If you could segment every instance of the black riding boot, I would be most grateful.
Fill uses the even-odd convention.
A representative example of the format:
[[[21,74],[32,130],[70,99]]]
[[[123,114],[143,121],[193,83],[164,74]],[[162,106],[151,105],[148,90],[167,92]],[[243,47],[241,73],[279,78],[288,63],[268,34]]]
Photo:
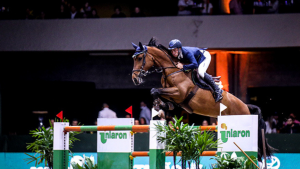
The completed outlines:
[[[205,72],[204,78],[205,82],[207,82],[211,87],[214,91],[213,92],[214,97],[216,102],[218,102],[223,98],[222,94],[222,90],[216,85],[211,75],[210,75],[206,73]]]

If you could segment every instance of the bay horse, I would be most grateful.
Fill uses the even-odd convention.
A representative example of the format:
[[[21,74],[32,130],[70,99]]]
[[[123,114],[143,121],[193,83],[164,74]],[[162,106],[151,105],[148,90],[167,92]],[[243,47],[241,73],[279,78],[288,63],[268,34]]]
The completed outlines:
[[[136,51],[133,56],[134,64],[132,72],[132,80],[135,85],[139,85],[143,83],[143,77],[154,72],[161,72],[162,76],[161,80],[162,88],[154,88],[150,91],[155,100],[155,104],[159,103],[161,108],[172,110],[173,106],[173,103],[178,105],[188,112],[211,117],[216,117],[220,115],[244,115],[257,114],[259,119],[258,134],[258,145],[259,149],[258,152],[259,162],[261,159],[261,155],[263,154],[261,129],[267,130],[261,114],[260,107],[253,105],[248,105],[244,103],[236,97],[228,92],[224,91],[222,92],[223,98],[220,102],[216,102],[210,90],[206,90],[199,87],[193,83],[191,72],[187,73],[177,67],[178,60],[174,57],[171,56],[170,51],[161,45],[156,45],[156,40],[152,37],[147,46],[139,42],[139,45],[132,44]],[[266,151],[267,157],[270,157],[274,149],[266,143]],[[227,107],[227,108],[220,113],[220,105],[221,103]],[[171,102],[164,103],[160,97]],[[157,68],[153,71],[149,71],[152,67]]]

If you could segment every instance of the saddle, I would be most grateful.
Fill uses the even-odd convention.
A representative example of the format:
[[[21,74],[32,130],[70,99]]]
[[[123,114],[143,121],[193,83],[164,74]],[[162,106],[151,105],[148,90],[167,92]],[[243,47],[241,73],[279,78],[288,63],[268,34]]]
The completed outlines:
[[[201,78],[198,72],[198,69],[194,69],[191,74],[191,78],[194,84],[198,86],[198,87],[203,89],[205,90],[209,90],[213,91],[209,85]],[[216,76],[218,77],[212,77],[215,82],[217,83],[221,82],[220,81],[221,76]]]
[[[200,76],[197,69],[194,69],[191,73],[191,79],[195,85],[191,92],[188,95],[184,100],[184,101],[179,104],[179,105],[189,113],[192,114],[193,112],[193,110],[189,105],[190,100],[193,98],[199,88],[201,88],[205,90],[210,90],[211,92],[214,91],[211,86],[206,83]],[[218,83],[220,80],[221,76],[217,76],[219,77],[212,77],[214,81]]]

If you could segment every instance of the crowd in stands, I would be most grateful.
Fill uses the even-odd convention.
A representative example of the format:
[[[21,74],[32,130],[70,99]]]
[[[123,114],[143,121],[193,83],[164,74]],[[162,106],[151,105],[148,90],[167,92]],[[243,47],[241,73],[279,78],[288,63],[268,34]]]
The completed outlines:
[[[279,117],[279,115],[276,111],[272,116],[268,117],[266,121],[265,119],[266,127],[266,131],[264,131],[268,134],[275,133],[286,133],[291,134],[296,133],[300,133],[300,121],[299,121],[294,113],[290,113],[287,117]]]
[[[100,18],[97,11],[96,7],[92,7],[88,1],[85,1],[85,3],[81,4],[77,2],[77,3],[68,2],[67,0],[60,0],[62,1],[58,4],[54,2],[50,6],[54,9],[49,9],[50,7],[42,7],[40,8],[35,5],[24,7],[24,12],[17,11],[17,12],[14,10],[10,10],[14,7],[4,7],[4,6],[0,8],[0,19],[63,19],[96,18]],[[131,16],[126,16],[122,11],[122,10],[121,6],[117,5],[111,11],[113,12],[111,16],[111,18],[131,17],[144,17],[145,15],[142,11],[139,6],[135,6],[132,11]],[[21,9],[23,8],[18,8]]]
[[[282,13],[293,13],[300,12],[300,0],[230,0],[228,5],[230,12],[228,13],[232,15],[251,14],[261,14]],[[220,1],[210,0],[178,0],[178,15],[205,15],[220,14],[219,7]]]
[[[212,15],[229,14],[224,12],[224,5],[231,11],[228,13],[233,15],[246,14],[258,14],[281,13],[300,13],[300,0],[230,0],[228,4],[222,4],[220,0],[178,0],[177,3],[178,16],[195,15]],[[0,19],[66,19],[89,18],[100,18],[95,5],[92,7],[88,1],[80,5],[71,3],[66,0],[61,0],[60,4],[54,5],[54,9],[48,9],[44,7],[33,7],[29,6],[23,8],[24,12],[16,11],[12,9],[15,7],[0,6]],[[115,5],[114,10],[112,9],[111,18],[136,17],[143,17],[147,16],[143,12],[139,6],[135,6],[129,16],[122,12],[121,6]],[[16,14],[16,12],[18,16],[11,16]],[[55,4],[55,1],[52,3]]]

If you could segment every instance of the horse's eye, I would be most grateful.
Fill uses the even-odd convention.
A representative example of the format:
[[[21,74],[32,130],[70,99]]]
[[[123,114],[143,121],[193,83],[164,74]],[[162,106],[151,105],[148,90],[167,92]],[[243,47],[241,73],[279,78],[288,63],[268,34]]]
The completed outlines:
[[[138,60],[141,61],[142,59],[142,57],[139,57]]]

